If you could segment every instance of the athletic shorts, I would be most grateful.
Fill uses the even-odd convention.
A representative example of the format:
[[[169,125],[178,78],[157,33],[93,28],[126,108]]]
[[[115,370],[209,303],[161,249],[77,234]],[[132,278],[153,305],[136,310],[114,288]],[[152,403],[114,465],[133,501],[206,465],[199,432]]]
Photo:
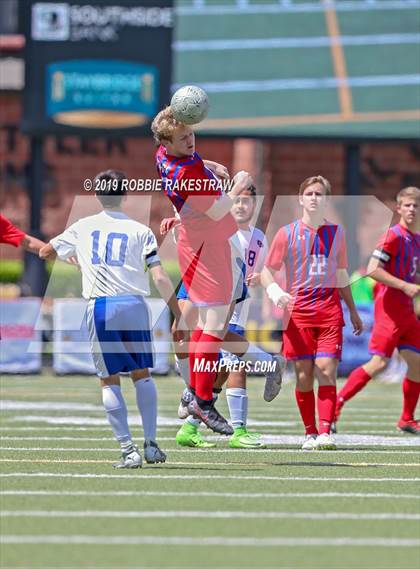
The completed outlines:
[[[420,354],[420,322],[413,313],[412,318],[408,318],[406,322],[402,323],[397,323],[390,319],[385,315],[375,319],[369,344],[369,351],[373,356],[375,354],[391,358],[396,347],[399,350],[411,350]]]
[[[232,301],[240,298],[243,291],[243,264],[242,253],[236,249],[230,240],[223,242],[212,242],[206,241],[196,250],[184,242],[178,241],[178,253],[181,271],[182,279],[192,303],[197,306],[229,306]]]
[[[181,280],[181,284],[178,290],[177,295],[177,299],[180,300],[189,300],[189,296],[186,288],[184,283]],[[237,304],[241,302],[248,297],[248,289],[246,285],[244,279],[243,281],[243,286],[242,293],[241,297],[236,300]]]
[[[88,302],[87,317],[87,323],[93,359],[98,377],[107,377],[114,374],[132,371],[138,369],[150,368],[154,366],[153,344],[150,323],[149,309],[142,296],[126,295],[128,296],[103,297],[92,299]]]
[[[287,329],[283,331],[283,347],[284,357],[289,360],[294,360],[313,359],[325,357],[341,360],[343,336],[343,331],[342,326],[297,328],[295,324],[290,319]]]

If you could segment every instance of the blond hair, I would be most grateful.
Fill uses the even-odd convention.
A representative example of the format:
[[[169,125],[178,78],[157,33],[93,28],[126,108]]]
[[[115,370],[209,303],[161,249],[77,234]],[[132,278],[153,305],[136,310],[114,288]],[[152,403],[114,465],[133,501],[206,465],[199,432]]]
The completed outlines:
[[[301,184],[299,188],[299,195],[302,195],[305,189],[310,186],[317,183],[321,185],[324,189],[327,196],[331,194],[331,184],[327,179],[320,175],[310,177],[306,178]]]
[[[405,198],[414,198],[418,204],[420,201],[420,189],[416,187],[412,186],[411,186],[401,189],[396,197],[397,204],[401,206],[402,199]]]
[[[184,124],[176,120],[173,114],[171,107],[168,106],[158,113],[154,119],[151,125],[151,130],[152,130],[154,139],[157,145],[161,144],[161,140],[168,140],[172,142],[172,138],[175,130],[180,126]]]

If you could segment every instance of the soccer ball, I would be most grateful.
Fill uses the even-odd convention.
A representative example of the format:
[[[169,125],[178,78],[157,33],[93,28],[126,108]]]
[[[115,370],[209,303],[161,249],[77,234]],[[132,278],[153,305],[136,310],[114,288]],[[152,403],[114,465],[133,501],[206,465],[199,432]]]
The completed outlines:
[[[205,91],[199,87],[189,85],[191,86],[185,86],[177,90],[172,97],[170,105],[174,116],[177,121],[190,125],[199,123],[207,116],[209,105],[208,97]]]

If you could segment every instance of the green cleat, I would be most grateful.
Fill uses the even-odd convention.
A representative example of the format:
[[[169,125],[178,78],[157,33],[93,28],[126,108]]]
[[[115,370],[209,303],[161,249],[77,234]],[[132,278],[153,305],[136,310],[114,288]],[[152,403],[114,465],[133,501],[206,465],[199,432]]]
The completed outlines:
[[[176,435],[176,442],[181,446],[191,447],[196,448],[212,448],[216,446],[216,443],[211,443],[206,441],[198,430],[198,427],[187,422],[185,422],[179,430]]]
[[[255,433],[249,433],[245,427],[240,427],[235,429],[232,437],[230,438],[229,443],[230,448],[234,448],[261,449],[266,448],[265,444],[260,440],[260,436]]]

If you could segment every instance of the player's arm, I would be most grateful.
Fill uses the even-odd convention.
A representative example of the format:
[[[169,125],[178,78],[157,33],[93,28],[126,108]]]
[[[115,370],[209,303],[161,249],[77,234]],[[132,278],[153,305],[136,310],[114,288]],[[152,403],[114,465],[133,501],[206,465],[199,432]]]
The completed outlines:
[[[23,239],[21,244],[24,249],[29,252],[35,254],[39,254],[40,250],[45,246],[44,242],[30,235],[25,235],[24,239]]]
[[[44,244],[39,251],[39,257],[44,260],[52,260],[56,259],[57,255],[57,254],[51,243],[47,243],[49,244]]]
[[[213,161],[207,160],[203,160],[204,165],[210,170],[217,176],[220,178],[228,180],[230,179],[230,176],[227,168],[223,165]]]
[[[281,308],[285,307],[292,299],[292,296],[286,292],[275,282],[274,275],[275,272],[281,269],[285,259],[288,241],[283,228],[281,228],[277,233],[271,245],[265,264],[261,273],[261,285],[265,288],[267,295],[274,304]]]
[[[46,260],[55,260],[57,257],[61,260],[69,262],[72,264],[76,264],[75,260],[76,258],[77,230],[77,222],[56,237],[50,240],[50,242],[42,247],[39,252],[39,258]]]
[[[350,319],[353,326],[353,333],[356,335],[360,335],[363,330],[363,323],[358,313],[353,297],[350,284],[349,276],[346,269],[342,268],[337,270],[337,285],[339,289],[339,293],[341,297],[347,306],[349,311]]]
[[[377,281],[387,286],[400,290],[412,299],[420,293],[420,288],[417,284],[409,283],[389,273],[385,268],[385,263],[390,259],[390,255],[386,252],[376,248],[368,264],[367,270],[367,274]]]
[[[178,226],[181,222],[179,218],[175,217],[170,217],[172,218],[165,218],[161,221],[160,228],[160,233],[161,235],[165,235],[172,229]]]
[[[253,182],[251,177],[246,171],[240,171],[233,178],[234,182],[233,186],[229,194],[224,194],[213,201],[212,205],[205,211],[205,214],[215,221],[217,221],[225,216],[231,209],[233,205],[233,199],[243,191],[252,185]]]

